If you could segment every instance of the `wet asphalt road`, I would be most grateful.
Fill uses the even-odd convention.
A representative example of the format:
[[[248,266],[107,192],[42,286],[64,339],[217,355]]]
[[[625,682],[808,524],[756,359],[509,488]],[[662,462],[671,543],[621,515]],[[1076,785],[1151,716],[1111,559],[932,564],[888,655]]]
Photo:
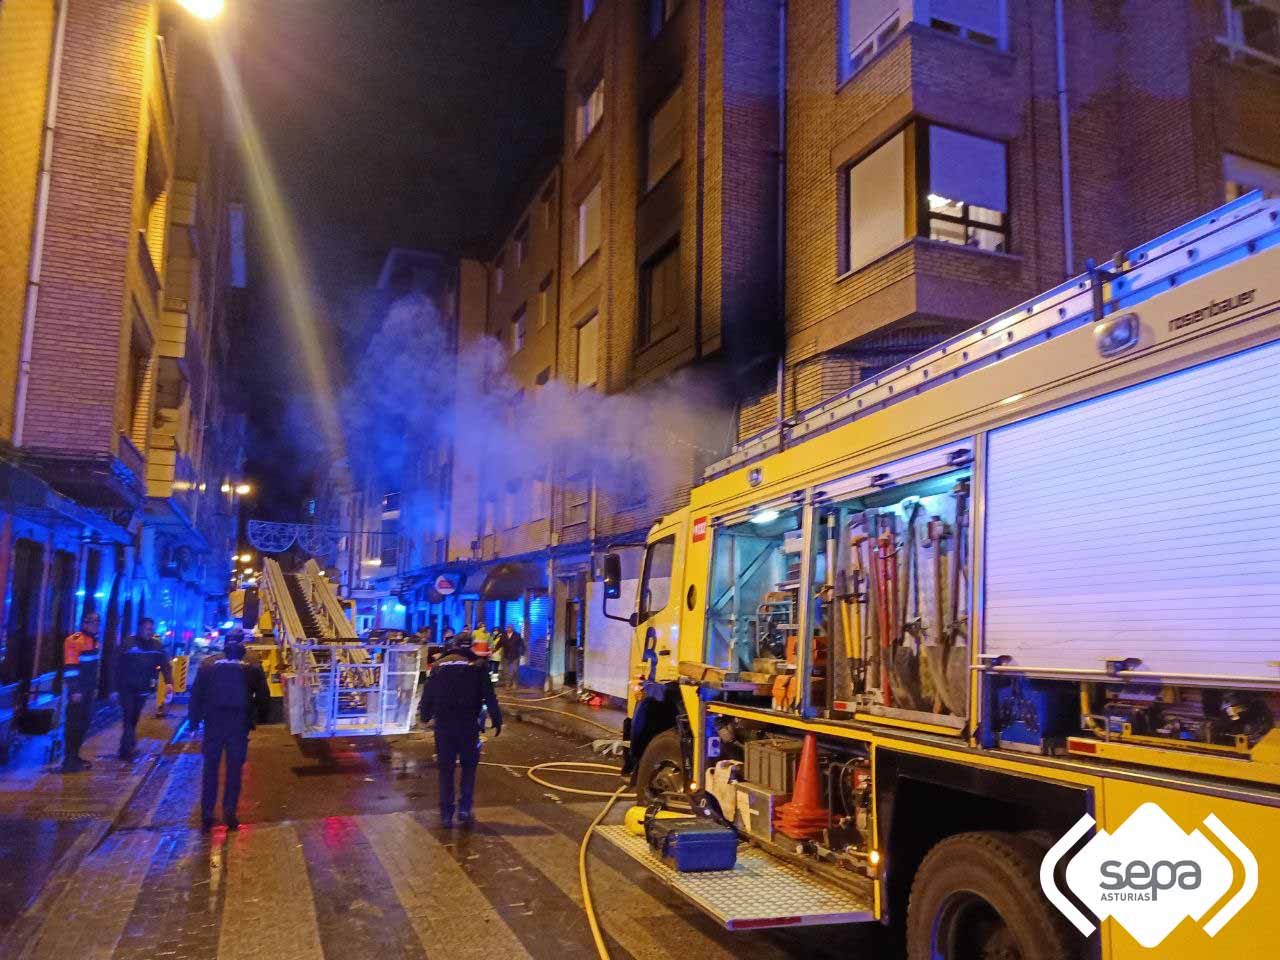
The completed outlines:
[[[581,906],[577,874],[577,843],[602,802],[537,785],[524,774],[528,765],[556,759],[599,760],[588,749],[537,727],[510,722],[500,738],[486,743],[477,794],[477,825],[472,831],[444,830],[439,825],[431,738],[423,733],[403,738],[376,753],[338,752],[326,761],[305,758],[283,727],[263,727],[253,735],[241,806],[242,830],[202,835],[198,829],[199,744],[184,738],[170,745],[107,836],[77,869],[61,895],[48,906],[22,956],[40,960],[70,957],[194,960],[240,960],[535,957],[562,960],[597,956]],[[616,849],[599,840],[592,845],[592,889],[614,959],[667,957],[840,958],[892,956],[875,929],[845,927],[739,934],[724,931]],[[8,876],[47,855],[68,827],[50,822],[30,825],[26,836],[0,838],[0,866]],[[548,778],[568,786],[602,788],[608,778],[553,774]]]

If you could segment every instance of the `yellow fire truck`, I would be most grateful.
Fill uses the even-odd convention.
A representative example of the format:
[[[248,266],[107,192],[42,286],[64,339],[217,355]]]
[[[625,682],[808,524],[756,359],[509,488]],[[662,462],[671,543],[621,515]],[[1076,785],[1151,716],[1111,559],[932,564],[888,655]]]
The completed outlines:
[[[898,930],[913,958],[1238,957],[1273,951],[1280,940],[1280,408],[1280,203],[1252,194],[1168,233],[741,444],[693,491],[688,508],[657,521],[649,536],[635,613],[627,764],[642,800],[681,806],[694,794],[742,837],[733,871],[681,873],[620,825],[599,831],[731,929],[878,921]],[[605,557],[605,605],[618,596],[619,558]],[[1105,843],[1118,851],[1090,868]]]

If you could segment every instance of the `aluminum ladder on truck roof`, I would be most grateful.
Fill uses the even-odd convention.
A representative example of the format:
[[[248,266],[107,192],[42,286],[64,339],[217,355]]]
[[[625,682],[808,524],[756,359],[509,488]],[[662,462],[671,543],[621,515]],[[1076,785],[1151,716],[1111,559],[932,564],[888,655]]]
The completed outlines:
[[[870,414],[1099,319],[1280,243],[1280,200],[1267,200],[1256,190],[1168,232],[972,328],[794,416],[782,424],[736,444],[732,452],[706,469],[705,480],[720,476],[791,445]]]
[[[645,838],[630,834],[623,825],[598,826],[594,834],[631,856],[661,880],[730,930],[863,923],[875,920],[872,880],[858,877],[863,893],[820,878],[816,874],[788,863],[750,845],[739,845],[736,866],[731,870],[681,873],[652,852]]]

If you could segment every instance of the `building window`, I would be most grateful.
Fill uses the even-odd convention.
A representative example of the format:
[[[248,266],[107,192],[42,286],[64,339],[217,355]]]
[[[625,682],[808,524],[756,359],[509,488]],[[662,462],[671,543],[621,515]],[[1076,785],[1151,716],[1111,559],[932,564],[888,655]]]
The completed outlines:
[[[593,387],[597,383],[598,337],[598,314],[593,313],[587,320],[578,326],[576,333],[576,383],[579,388]]]
[[[1254,190],[1260,190],[1269,198],[1280,197],[1280,168],[1231,154],[1225,154],[1223,160],[1223,171],[1226,200],[1230,201]]]
[[[1226,37],[1219,39],[1236,55],[1272,66],[1280,66],[1280,10],[1266,0],[1223,0],[1226,23]]]
[[[649,24],[650,36],[656,36],[660,33],[667,22],[673,17],[678,6],[680,0],[649,0]]]
[[[152,360],[150,347],[136,330],[145,328],[145,322],[135,308],[134,330],[130,344],[127,386],[127,411],[130,418],[128,429],[129,439],[139,451],[146,451],[150,422],[150,382],[152,378]]]
[[[996,252],[1007,252],[1007,149],[1004,143],[930,124],[927,128],[928,182],[918,192],[925,196],[928,236],[933,239]]]
[[[537,520],[545,519],[548,515],[549,507],[548,486],[545,480],[540,478],[535,478],[531,481],[530,502],[530,520]]]
[[[513,244],[514,250],[514,269],[519,269],[525,262],[527,258],[528,222],[524,221],[520,225],[515,232]]]
[[[504,258],[500,255],[495,262],[494,271],[494,277],[495,291],[499,293],[503,292],[505,275],[504,264]]]
[[[647,125],[647,188],[652,189],[681,159],[682,149],[684,108],[681,88],[677,87],[649,118]]]
[[[520,507],[520,500],[521,488],[519,482],[513,482],[507,486],[504,492],[504,528],[508,530],[514,529],[521,524]]]
[[[554,221],[555,193],[555,187],[554,183],[549,183],[541,194],[541,205],[543,228],[549,230],[552,226]]]
[[[677,238],[641,267],[641,304],[639,334],[639,346],[644,347],[668,334],[678,326],[680,307],[680,246]]]
[[[885,254],[913,235],[995,252],[1008,251],[1007,149],[1005,144],[933,125],[915,124],[905,128],[871,154],[847,169],[846,254],[842,268],[855,269]],[[918,171],[914,183],[908,183],[908,169]],[[913,209],[917,220],[910,222]]]
[[[549,382],[551,373],[550,367],[544,367],[537,375],[535,379],[535,385],[540,387],[545,385]]]
[[[539,286],[537,316],[537,329],[543,329],[549,322],[552,308],[551,291],[553,275],[549,272]]]
[[[590,493],[589,479],[584,472],[568,478],[565,483],[563,510],[563,525],[569,526],[586,523],[589,515]]]
[[[397,518],[386,518],[381,521],[381,533],[379,551],[380,567],[384,570],[391,570],[396,568],[399,560],[399,523]]]
[[[596,128],[603,116],[604,108],[604,80],[602,75],[594,84],[587,93],[581,96],[577,109],[576,140],[578,144],[582,144]]]
[[[599,249],[601,242],[601,185],[597,183],[578,205],[577,242],[577,263],[580,267]]]
[[[516,354],[523,348],[526,336],[526,308],[522,305],[513,316],[511,323],[511,331],[512,353]]]
[[[905,24],[914,21],[946,33],[986,46],[1003,49],[1007,46],[1007,0],[841,0],[841,38],[843,76],[850,76],[860,70],[888,45]]]

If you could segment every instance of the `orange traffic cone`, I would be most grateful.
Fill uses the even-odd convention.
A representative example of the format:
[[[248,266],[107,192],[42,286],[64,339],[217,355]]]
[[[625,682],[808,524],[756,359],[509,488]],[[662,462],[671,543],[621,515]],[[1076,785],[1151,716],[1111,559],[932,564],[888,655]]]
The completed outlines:
[[[785,835],[794,839],[808,839],[818,836],[829,821],[829,811],[821,805],[821,795],[817,757],[816,738],[814,734],[805,734],[794,790],[791,801],[781,806],[775,816],[775,827]]]

